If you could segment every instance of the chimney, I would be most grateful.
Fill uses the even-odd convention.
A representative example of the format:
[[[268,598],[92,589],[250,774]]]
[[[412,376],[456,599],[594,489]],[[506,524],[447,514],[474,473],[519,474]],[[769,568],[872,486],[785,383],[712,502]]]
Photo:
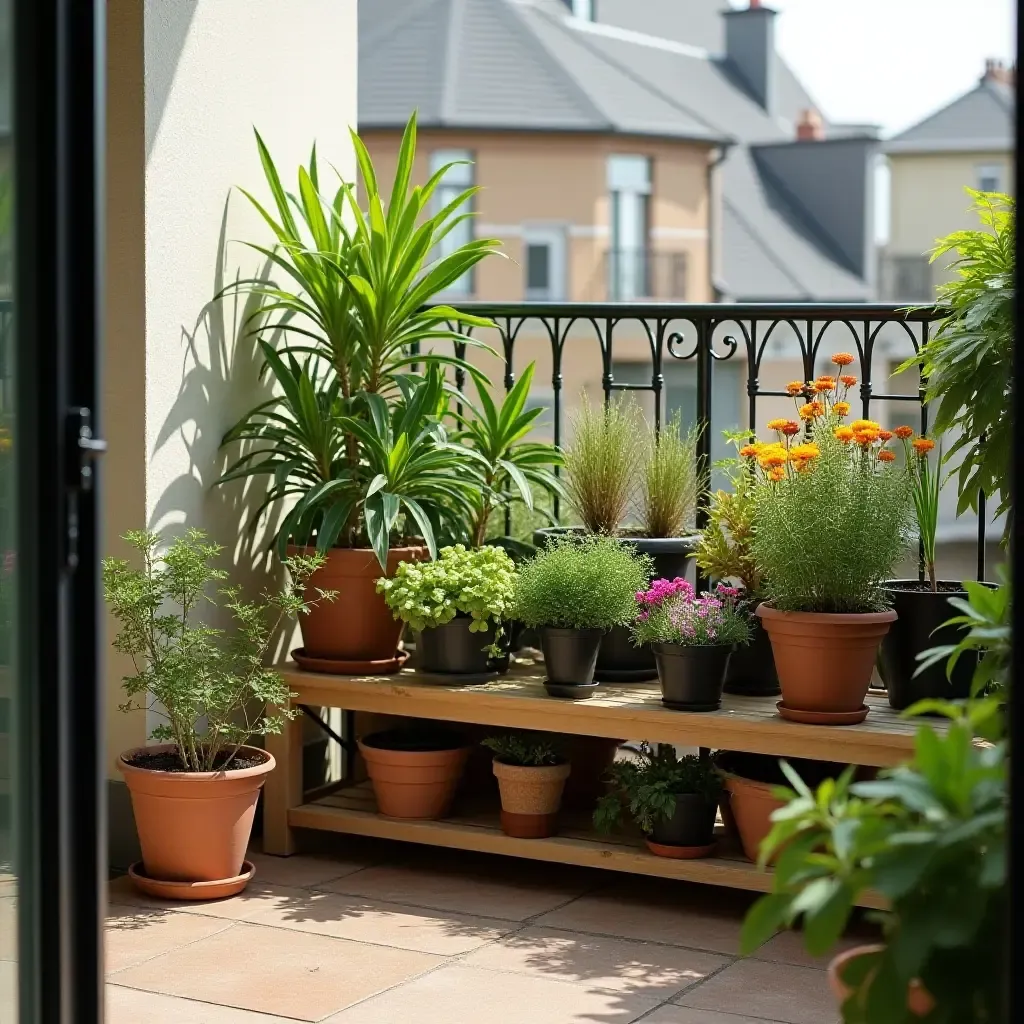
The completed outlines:
[[[990,58],[985,61],[985,71],[982,78],[982,82],[996,82],[1011,87],[1015,85],[1016,71],[1015,66],[1006,67],[1002,61]]]
[[[825,136],[824,123],[818,111],[811,108],[801,111],[796,130],[796,138],[800,141],[818,141],[823,140]]]
[[[776,11],[761,4],[761,0],[748,0],[749,6],[744,9],[724,11],[725,25],[726,57],[752,97],[766,112],[773,115],[775,105],[776,77],[775,25]]]

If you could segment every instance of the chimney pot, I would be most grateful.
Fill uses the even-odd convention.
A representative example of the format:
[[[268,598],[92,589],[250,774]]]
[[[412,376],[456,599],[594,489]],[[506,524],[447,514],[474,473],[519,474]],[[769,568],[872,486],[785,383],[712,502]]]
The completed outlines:
[[[802,110],[797,126],[797,139],[801,141],[819,141],[825,138],[824,124],[820,114],[814,108]]]
[[[761,7],[761,0],[749,0],[749,5],[750,9],[755,9]]]
[[[1002,60],[991,58],[985,60],[985,72],[981,81],[998,82],[1012,87],[1015,83],[1016,75],[1016,69],[1015,65],[1006,66]]]

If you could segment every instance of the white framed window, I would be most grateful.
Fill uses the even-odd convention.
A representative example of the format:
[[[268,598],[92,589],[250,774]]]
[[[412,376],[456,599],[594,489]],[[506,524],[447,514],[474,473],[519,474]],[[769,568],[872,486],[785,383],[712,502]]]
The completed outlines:
[[[1003,165],[992,163],[975,165],[975,186],[977,190],[989,192],[1000,192],[1004,191],[1003,180]]]
[[[523,231],[523,266],[525,282],[525,297],[529,300],[560,301],[566,299],[566,234],[563,228],[546,226],[526,226]]]
[[[430,156],[430,172],[432,176],[449,164],[454,164],[447,171],[432,197],[433,213],[438,213],[453,201],[462,192],[474,184],[473,153],[467,150],[444,149],[433,151]],[[473,227],[471,218],[461,222],[440,241],[434,254],[435,258],[443,258],[473,239]],[[446,290],[447,295],[466,296],[472,295],[474,285],[472,272],[467,272]],[[472,212],[472,200],[459,209],[459,213]]]
[[[651,160],[645,156],[614,154],[608,157],[607,172],[607,185],[610,197],[611,241],[608,264],[609,278],[609,298],[613,300],[627,300],[645,297],[649,291],[649,203],[651,191]]]

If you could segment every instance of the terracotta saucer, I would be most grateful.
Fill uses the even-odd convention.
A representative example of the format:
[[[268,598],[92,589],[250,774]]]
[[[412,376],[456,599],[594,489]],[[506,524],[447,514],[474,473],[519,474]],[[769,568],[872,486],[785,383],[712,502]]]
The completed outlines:
[[[130,866],[128,874],[136,888],[144,894],[160,898],[174,900],[211,900],[234,896],[243,890],[254,875],[254,866],[249,860],[242,863],[243,872],[235,877],[211,881],[194,882],[166,881],[152,878],[144,874],[143,862],[139,861]]]
[[[805,724],[837,726],[859,724],[865,720],[869,712],[869,707],[863,704],[860,709],[850,712],[831,712],[810,711],[787,708],[782,701],[778,701],[776,707],[781,717],[787,720]]]
[[[409,659],[409,651],[397,651],[394,657],[380,660],[348,661],[310,657],[305,654],[305,649],[300,647],[291,651],[291,656],[301,669],[312,672],[341,675],[385,675],[397,673]]]
[[[706,846],[679,846],[655,843],[650,839],[645,839],[646,844],[651,853],[661,857],[676,859],[697,859],[710,856],[716,849],[716,842]]]

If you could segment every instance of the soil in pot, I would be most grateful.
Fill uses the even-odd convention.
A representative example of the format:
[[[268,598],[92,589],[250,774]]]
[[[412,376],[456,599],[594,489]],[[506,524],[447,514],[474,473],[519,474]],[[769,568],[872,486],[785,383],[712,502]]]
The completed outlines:
[[[184,772],[171,744],[130,750],[121,755],[118,765],[129,790],[142,854],[142,873],[150,880],[187,883],[237,881],[242,871],[260,790],[276,763],[271,755],[254,747],[241,747],[239,765],[209,772]]]
[[[671,818],[659,820],[647,838],[649,847],[658,855],[665,856],[679,855],[676,851],[693,851],[693,855],[708,855],[713,847],[717,806],[715,802],[706,800],[702,795],[692,794],[677,795],[675,810]]]
[[[443,625],[422,630],[417,638],[418,667],[424,672],[445,675],[485,676],[490,673],[496,675],[495,660],[491,658],[488,648],[494,644],[496,629],[492,622],[485,632],[471,632],[469,628],[473,620],[468,616],[458,617]]]
[[[963,699],[969,696],[971,679],[977,663],[975,655],[969,654],[960,658],[950,681],[946,676],[946,661],[933,665],[916,677],[919,653],[932,647],[957,644],[964,634],[957,627],[939,628],[950,618],[959,613],[949,603],[948,598],[954,596],[967,597],[961,583],[950,581],[938,581],[938,592],[933,592],[929,583],[915,580],[892,580],[885,587],[898,617],[882,641],[880,650],[879,671],[888,691],[889,704],[895,709],[902,710],[919,700],[931,698],[948,699]]]
[[[691,711],[711,711],[720,707],[723,681],[732,648],[728,645],[708,646],[691,646],[656,642],[654,649],[662,692],[662,703],[671,709]]]
[[[878,945],[864,945],[847,950],[833,958],[829,964],[827,972],[830,987],[840,1007],[849,999],[853,991],[845,982],[842,976],[847,966],[860,957],[879,952],[884,948]],[[930,992],[916,979],[908,984],[907,999],[907,1009],[913,1017],[925,1018],[935,1009],[936,1003]]]
[[[593,682],[596,663],[603,633],[601,629],[566,629],[543,627],[541,631],[541,641],[544,657],[547,680],[556,684],[588,684]]]
[[[445,729],[394,729],[369,735],[360,740],[358,745],[372,783],[380,814],[390,817],[409,819],[429,819],[442,817],[449,809],[471,748],[461,734]]]
[[[726,671],[723,689],[725,693],[748,696],[777,696],[781,691],[770,639],[760,619],[754,615],[752,623],[751,643],[744,646],[738,646],[733,650]]]
[[[569,762],[546,766],[525,766],[508,764],[496,758],[493,762],[493,772],[498,781],[501,801],[501,827],[506,834],[515,838],[545,838],[555,834],[558,814],[566,781],[571,771]]]
[[[758,607],[757,612],[770,636],[785,707],[798,711],[834,713],[852,713],[862,710],[874,668],[879,644],[897,615],[892,609],[881,612],[856,614],[781,612],[764,603]]]
[[[395,620],[382,595],[376,593],[376,580],[384,574],[373,550],[333,548],[328,553],[326,563],[310,577],[308,584],[312,593],[319,589],[336,591],[335,601],[319,601],[308,614],[299,616],[305,655],[312,659],[328,660],[335,663],[334,671],[339,673],[367,671],[359,665],[374,662],[388,664],[396,655],[404,624]],[[387,576],[392,576],[400,562],[427,560],[430,553],[425,546],[391,547],[387,561]],[[289,553],[312,554],[313,548],[289,547]],[[398,671],[397,664],[382,671]]]

